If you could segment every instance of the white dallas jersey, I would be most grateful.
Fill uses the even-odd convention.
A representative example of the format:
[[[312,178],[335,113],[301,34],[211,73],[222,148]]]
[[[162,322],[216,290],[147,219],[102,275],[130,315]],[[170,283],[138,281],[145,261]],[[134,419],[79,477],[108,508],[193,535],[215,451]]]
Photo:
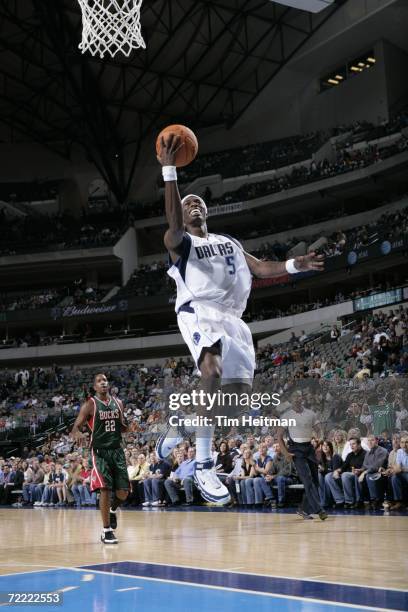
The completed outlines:
[[[168,274],[175,280],[177,288],[176,313],[183,304],[192,300],[214,302],[233,312],[236,316],[240,318],[246,307],[247,300],[250,293],[252,277],[244,256],[243,250],[237,241],[226,235],[210,234],[205,238],[194,236],[186,232],[181,247],[181,255],[175,264],[171,265]]]

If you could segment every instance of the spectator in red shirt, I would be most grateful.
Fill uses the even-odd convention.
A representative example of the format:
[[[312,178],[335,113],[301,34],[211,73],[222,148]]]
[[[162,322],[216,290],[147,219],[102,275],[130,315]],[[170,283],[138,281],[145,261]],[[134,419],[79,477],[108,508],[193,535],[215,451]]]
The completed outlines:
[[[71,489],[73,496],[74,496],[77,507],[86,506],[92,506],[96,505],[96,494],[94,491],[91,495],[90,488],[90,480],[91,472],[87,465],[85,459],[82,462],[82,468],[79,473],[76,477],[76,480]]]

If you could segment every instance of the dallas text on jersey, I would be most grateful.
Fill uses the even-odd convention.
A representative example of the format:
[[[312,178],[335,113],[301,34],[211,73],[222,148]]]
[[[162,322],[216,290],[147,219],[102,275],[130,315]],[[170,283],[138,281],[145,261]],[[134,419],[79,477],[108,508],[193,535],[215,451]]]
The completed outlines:
[[[231,242],[227,242],[225,243],[218,243],[201,246],[196,246],[195,249],[198,259],[206,258],[219,255],[224,256],[233,254],[234,252],[233,246]]]

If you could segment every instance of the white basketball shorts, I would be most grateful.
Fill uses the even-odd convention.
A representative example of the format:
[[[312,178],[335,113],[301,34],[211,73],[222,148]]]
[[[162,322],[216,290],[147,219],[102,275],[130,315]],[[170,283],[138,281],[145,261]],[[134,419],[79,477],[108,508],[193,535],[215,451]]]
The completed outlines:
[[[246,323],[241,319],[223,309],[221,305],[199,301],[191,301],[181,307],[177,316],[179,329],[197,366],[203,348],[212,346],[219,340],[221,341],[222,375],[222,384],[226,384],[239,381],[252,384],[255,366],[255,354],[251,332]]]

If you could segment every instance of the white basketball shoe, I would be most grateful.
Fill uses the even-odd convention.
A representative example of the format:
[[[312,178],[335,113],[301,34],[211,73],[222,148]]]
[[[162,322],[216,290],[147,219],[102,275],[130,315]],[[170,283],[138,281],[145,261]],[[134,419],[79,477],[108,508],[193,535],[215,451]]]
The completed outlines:
[[[219,479],[214,468],[214,463],[210,458],[204,461],[195,463],[194,481],[202,496],[206,501],[220,505],[227,505],[231,500],[229,492],[225,485]]]
[[[175,427],[170,425],[168,425],[166,432],[161,435],[157,440],[156,445],[156,451],[160,459],[164,460],[169,456],[171,452],[177,445],[181,443],[187,438],[188,438],[188,434],[183,427],[179,426]]]

